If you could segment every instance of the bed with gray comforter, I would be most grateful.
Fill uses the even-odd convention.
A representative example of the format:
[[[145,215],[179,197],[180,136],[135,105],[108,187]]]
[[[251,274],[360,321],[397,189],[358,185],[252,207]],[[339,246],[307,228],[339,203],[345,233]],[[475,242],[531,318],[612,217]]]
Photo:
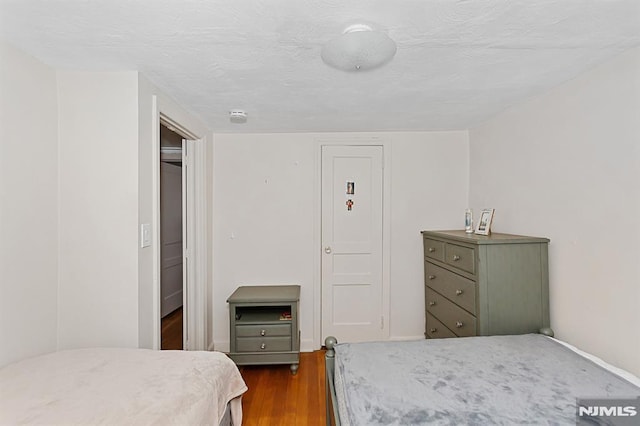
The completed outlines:
[[[328,423],[333,417],[337,425],[408,425],[441,424],[454,425],[477,424],[576,424],[577,398],[622,398],[631,399],[640,397],[640,388],[554,340],[543,335],[529,334],[517,336],[498,336],[446,339],[437,339],[403,342],[381,342],[332,345],[331,337],[327,339],[327,377],[328,405],[327,413]],[[589,424],[606,424],[592,417]]]

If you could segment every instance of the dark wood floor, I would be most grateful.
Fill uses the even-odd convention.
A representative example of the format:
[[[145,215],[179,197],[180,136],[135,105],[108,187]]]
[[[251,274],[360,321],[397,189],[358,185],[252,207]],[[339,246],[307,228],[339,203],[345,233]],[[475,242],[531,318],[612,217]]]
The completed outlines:
[[[301,353],[299,370],[296,376],[292,375],[288,365],[256,366],[241,366],[240,371],[249,389],[243,397],[243,426],[264,426],[293,425],[297,426],[314,425],[325,425],[325,394],[324,351],[316,351],[312,353]]]
[[[166,350],[183,350],[183,311],[182,307],[161,319],[161,349]]]

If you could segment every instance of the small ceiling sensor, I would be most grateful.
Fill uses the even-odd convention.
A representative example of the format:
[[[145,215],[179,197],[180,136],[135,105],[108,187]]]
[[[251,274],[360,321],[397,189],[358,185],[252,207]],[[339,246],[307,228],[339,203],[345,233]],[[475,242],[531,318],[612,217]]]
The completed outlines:
[[[247,113],[243,110],[238,109],[234,109],[229,112],[230,122],[232,123],[236,123],[240,124],[248,122],[247,121]]]

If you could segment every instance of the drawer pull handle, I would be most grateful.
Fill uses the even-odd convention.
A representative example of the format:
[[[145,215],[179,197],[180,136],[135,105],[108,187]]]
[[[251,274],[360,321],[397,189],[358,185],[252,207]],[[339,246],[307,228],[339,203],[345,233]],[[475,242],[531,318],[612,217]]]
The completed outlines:
[[[434,301],[430,301],[429,304],[429,306],[435,306],[436,304],[436,302]]]
[[[457,289],[455,293],[457,294],[455,295],[461,295],[463,294],[463,290],[459,289]]]
[[[454,255],[453,257],[453,261],[458,261],[460,260],[460,256],[458,255]]]
[[[266,330],[262,329],[260,332],[261,337],[262,336],[265,336],[266,334]]]
[[[437,277],[434,275],[429,275],[428,278],[429,280],[433,280]]]
[[[432,253],[436,251],[436,249],[432,247],[429,247],[428,250],[431,254]]]
[[[455,325],[457,329],[458,328],[464,327],[462,326],[464,325],[463,322],[459,321],[457,321]]]
[[[431,328],[430,331],[431,333],[435,333],[437,332],[437,328]]]
[[[260,347],[260,349],[264,350],[265,348],[266,350],[266,344],[264,343],[262,343]]]

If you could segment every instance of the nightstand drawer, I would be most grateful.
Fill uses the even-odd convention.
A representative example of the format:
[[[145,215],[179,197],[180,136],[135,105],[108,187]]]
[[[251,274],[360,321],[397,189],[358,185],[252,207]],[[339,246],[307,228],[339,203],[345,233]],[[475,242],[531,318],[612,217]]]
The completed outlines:
[[[254,337],[277,336],[291,336],[291,327],[290,322],[280,324],[254,325],[236,325],[236,337]]]
[[[430,288],[426,287],[426,294],[427,312],[431,314],[435,317],[458,336],[461,337],[476,336],[476,318],[464,310]]]
[[[446,252],[445,262],[454,267],[475,275],[475,252],[473,248],[470,248],[453,244],[447,243],[445,248]]]
[[[475,282],[429,262],[425,261],[425,284],[439,293],[471,313],[476,315],[476,293]]]
[[[457,336],[433,316],[427,313],[426,317],[427,333],[428,338],[453,338]]]
[[[244,338],[236,338],[236,348],[237,352],[276,352],[291,351],[291,337],[273,337],[269,338],[263,337],[264,338],[256,337],[248,337]]]
[[[424,252],[425,256],[439,261],[444,262],[444,258],[445,252],[444,248],[445,244],[441,241],[424,238],[423,240],[424,248]]]

